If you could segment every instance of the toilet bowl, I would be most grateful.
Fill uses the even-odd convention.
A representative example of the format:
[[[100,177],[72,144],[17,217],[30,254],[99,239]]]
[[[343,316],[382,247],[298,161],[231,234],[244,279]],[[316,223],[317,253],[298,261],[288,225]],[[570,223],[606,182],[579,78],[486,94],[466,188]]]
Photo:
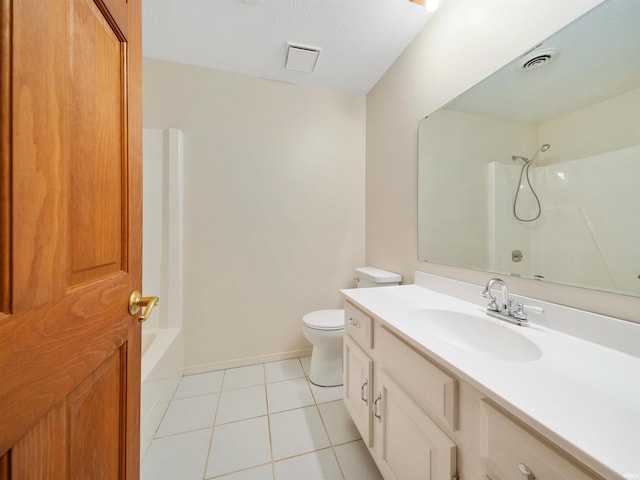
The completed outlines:
[[[303,333],[305,337],[313,346],[310,365],[309,378],[312,383],[319,386],[338,386],[343,384],[342,362],[343,358],[344,310],[340,309],[330,309],[328,310],[319,310],[308,313],[303,316]],[[395,285],[399,285],[402,279],[401,275],[372,267],[358,267],[356,271],[355,281],[358,288],[365,287],[375,287]]]
[[[320,310],[309,313],[303,316],[303,333],[305,337],[313,346],[309,376],[312,383],[321,386],[335,386],[342,385],[342,355],[344,324],[344,310],[333,309],[331,310]]]

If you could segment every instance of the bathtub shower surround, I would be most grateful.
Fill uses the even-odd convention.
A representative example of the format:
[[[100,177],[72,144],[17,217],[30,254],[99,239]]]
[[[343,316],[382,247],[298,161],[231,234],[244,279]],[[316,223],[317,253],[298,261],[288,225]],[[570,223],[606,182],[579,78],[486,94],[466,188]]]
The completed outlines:
[[[182,132],[174,129],[163,130],[143,129],[144,166],[143,178],[143,291],[159,293],[160,301],[148,320],[142,325],[141,406],[141,459],[144,457],[183,373],[184,359],[181,308],[181,266],[182,210],[181,201],[182,173]]]
[[[636,228],[629,218],[640,218],[640,161],[640,145],[605,154],[542,166],[535,166],[530,169],[531,180],[541,199],[543,213],[538,221],[525,224],[513,220],[509,207],[514,197],[520,168],[493,161],[490,165],[490,244],[491,254],[490,269],[496,271],[509,271],[530,277],[550,278],[561,283],[582,286],[598,285],[601,289],[640,295],[639,267],[632,260],[640,244],[640,228]],[[513,262],[512,252],[514,245],[523,253],[522,261]],[[529,210],[523,209],[528,215],[536,209],[532,203]],[[560,257],[553,252],[564,252]]]

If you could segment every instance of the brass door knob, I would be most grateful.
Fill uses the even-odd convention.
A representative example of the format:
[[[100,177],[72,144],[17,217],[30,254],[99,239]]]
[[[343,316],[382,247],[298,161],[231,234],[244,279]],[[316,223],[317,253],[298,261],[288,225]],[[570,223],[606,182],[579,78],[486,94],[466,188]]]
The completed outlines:
[[[153,308],[157,305],[159,301],[159,297],[154,296],[148,297],[143,297],[139,291],[135,291],[131,293],[129,300],[129,313],[132,315],[136,315],[144,306],[145,308],[142,314],[138,319],[140,323],[146,321],[149,317]]]

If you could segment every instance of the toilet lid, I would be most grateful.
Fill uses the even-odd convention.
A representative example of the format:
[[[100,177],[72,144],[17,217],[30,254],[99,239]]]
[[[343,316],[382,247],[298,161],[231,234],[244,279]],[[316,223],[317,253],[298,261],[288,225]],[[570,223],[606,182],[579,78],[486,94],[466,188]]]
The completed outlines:
[[[307,327],[320,330],[338,330],[344,328],[344,310],[340,309],[336,309],[334,310],[321,310],[308,313],[303,316],[303,322]]]

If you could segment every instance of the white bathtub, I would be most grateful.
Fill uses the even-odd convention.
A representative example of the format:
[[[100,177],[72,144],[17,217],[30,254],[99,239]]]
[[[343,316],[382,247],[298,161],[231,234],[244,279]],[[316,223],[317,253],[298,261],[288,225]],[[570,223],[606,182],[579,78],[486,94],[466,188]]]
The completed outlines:
[[[142,382],[141,391],[141,460],[143,459],[183,374],[184,364],[182,333],[181,329],[175,328],[169,328],[149,332],[143,331],[141,377]]]

